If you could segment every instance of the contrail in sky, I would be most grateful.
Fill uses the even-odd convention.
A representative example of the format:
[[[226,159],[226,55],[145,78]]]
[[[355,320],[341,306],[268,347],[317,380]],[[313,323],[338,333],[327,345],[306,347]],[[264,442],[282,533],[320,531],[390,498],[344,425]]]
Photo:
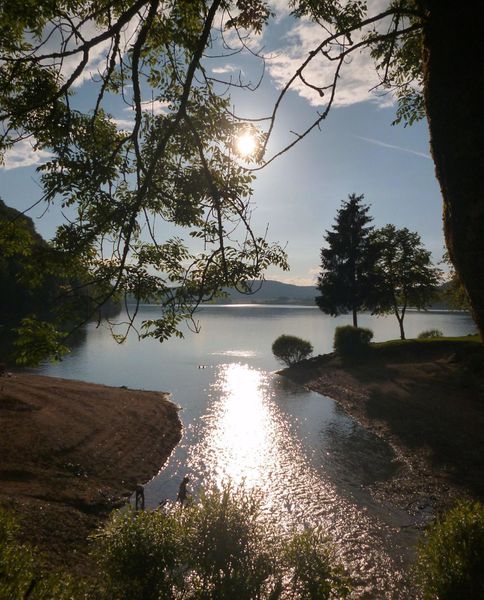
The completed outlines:
[[[431,156],[427,153],[421,152],[391,144],[386,143],[376,139],[359,136],[353,136],[359,139],[384,147],[409,153],[421,157],[431,160]]]

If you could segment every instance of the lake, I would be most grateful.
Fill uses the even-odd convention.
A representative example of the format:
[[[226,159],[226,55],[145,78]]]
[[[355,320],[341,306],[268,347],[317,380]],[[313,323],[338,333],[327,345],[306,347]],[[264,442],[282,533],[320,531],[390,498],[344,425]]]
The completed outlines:
[[[133,335],[122,345],[116,344],[107,327],[90,324],[73,352],[60,363],[41,367],[44,374],[111,385],[171,392],[174,403],[181,407],[180,416],[184,426],[183,438],[166,465],[146,487],[147,504],[153,508],[166,499],[174,500],[181,480],[188,473],[192,494],[202,485],[219,485],[226,481],[260,490],[263,495],[264,515],[283,531],[307,525],[320,525],[334,541],[336,552],[356,577],[355,598],[411,598],[405,573],[418,532],[407,514],[372,500],[370,484],[389,478],[399,466],[390,447],[358,425],[331,399],[306,390],[273,373],[279,366],[270,352],[272,343],[280,334],[294,334],[311,341],[317,354],[331,351],[334,327],[351,322],[349,316],[331,318],[312,307],[253,305],[206,306],[197,315],[201,331],[196,335],[187,330],[185,340],[172,339],[162,344],[153,340],[140,341]],[[424,329],[439,329],[446,335],[465,335],[476,331],[473,322],[467,314],[410,312],[406,318],[407,337],[414,337]],[[398,337],[398,324],[393,317],[378,318],[363,314],[358,323],[373,330],[375,342]],[[137,322],[156,317],[157,306],[142,306]]]

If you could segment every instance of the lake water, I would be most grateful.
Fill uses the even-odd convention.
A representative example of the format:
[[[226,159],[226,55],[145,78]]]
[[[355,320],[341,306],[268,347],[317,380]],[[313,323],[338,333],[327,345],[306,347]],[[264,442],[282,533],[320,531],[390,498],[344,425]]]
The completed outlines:
[[[41,373],[111,385],[171,392],[173,401],[181,407],[180,415],[184,429],[183,438],[166,465],[146,487],[147,504],[153,507],[165,499],[175,499],[180,481],[185,474],[189,474],[191,491],[195,493],[199,485],[219,485],[226,481],[263,491],[265,515],[284,531],[307,525],[321,525],[334,540],[336,552],[356,578],[355,598],[412,598],[404,576],[417,534],[408,515],[373,500],[369,488],[372,483],[389,477],[399,467],[390,447],[358,425],[332,400],[301,388],[272,373],[279,367],[271,353],[272,342],[281,334],[294,334],[311,341],[317,354],[331,351],[334,327],[350,322],[349,317],[329,318],[313,307],[233,305],[206,307],[198,313],[200,333],[187,332],[184,340],[173,339],[161,344],[153,340],[138,341],[133,335],[122,345],[116,344],[106,327],[88,326],[82,339],[63,363],[41,367]],[[414,337],[424,329],[439,329],[446,335],[463,335],[475,332],[475,326],[468,315],[444,313],[409,313],[406,319],[407,337]],[[398,325],[394,317],[377,318],[361,314],[360,325],[373,329],[375,342],[398,337]],[[153,306],[143,306],[138,321],[155,317],[158,309]]]

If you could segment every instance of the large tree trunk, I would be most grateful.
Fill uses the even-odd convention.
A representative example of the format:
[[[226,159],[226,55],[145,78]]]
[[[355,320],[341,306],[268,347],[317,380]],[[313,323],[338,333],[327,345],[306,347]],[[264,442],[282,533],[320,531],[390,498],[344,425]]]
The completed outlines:
[[[473,314],[481,336],[484,341],[484,57],[482,42],[483,10],[482,0],[466,0],[459,3],[440,0],[421,0],[421,4],[428,10],[424,36],[424,91],[431,141],[431,149],[443,197],[444,208],[443,212],[445,237],[450,257],[469,296]]]

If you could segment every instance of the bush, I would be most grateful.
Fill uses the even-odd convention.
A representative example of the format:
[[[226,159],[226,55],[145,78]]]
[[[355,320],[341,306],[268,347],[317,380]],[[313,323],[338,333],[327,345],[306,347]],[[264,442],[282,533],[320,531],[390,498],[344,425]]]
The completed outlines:
[[[272,351],[277,360],[285,365],[290,366],[310,356],[313,351],[313,347],[310,342],[294,336],[288,335],[282,335],[276,339],[272,346]]]
[[[71,576],[61,573],[47,573],[42,570],[41,557],[34,549],[25,544],[19,543],[16,539],[19,529],[17,522],[10,514],[0,507],[0,600],[23,600],[27,597],[31,600],[70,600],[93,597],[87,593],[88,588],[81,582],[76,582]]]
[[[443,337],[443,332],[437,329],[430,329],[428,330],[423,331],[419,334],[417,339],[429,339]]]
[[[342,569],[336,562],[326,540],[317,533],[298,534],[288,541],[283,541],[261,517],[260,502],[257,494],[225,487],[222,491],[215,489],[202,493],[199,501],[170,507],[165,511],[115,513],[108,524],[97,536],[97,551],[100,581],[107,582],[102,597],[111,600],[136,600],[196,598],[252,600],[300,597],[319,599],[345,596],[348,580]],[[302,595],[294,595],[293,591],[300,591]]]
[[[331,549],[326,538],[322,535],[319,529],[306,530],[293,536],[289,541],[286,548],[285,555],[291,574],[291,598],[301,598],[319,600],[326,600],[332,598],[346,598],[350,592],[349,581],[342,568],[337,565],[332,554]]]
[[[318,600],[347,597],[349,579],[335,557],[334,551],[319,530],[309,530],[281,537],[261,514],[260,494],[239,489],[235,490],[229,486],[221,490],[215,489],[203,492],[197,502],[189,502],[184,506],[170,505],[164,509],[136,512],[124,509],[113,513],[105,526],[92,536],[97,567],[88,580],[76,579],[63,574],[43,572],[32,549],[15,541],[15,525],[7,513],[0,512],[0,600],[68,600],[165,600],[200,599],[275,600],[285,598],[303,598]]]
[[[416,568],[417,577],[422,589],[425,600],[438,598],[442,600],[476,600],[484,598],[484,507],[481,503],[461,502],[431,526],[419,546]]]
[[[364,352],[368,347],[370,342],[373,337],[373,332],[369,329],[356,327],[348,325],[349,326],[341,326],[336,328],[334,336],[334,349],[341,357],[348,357],[358,355]]]

